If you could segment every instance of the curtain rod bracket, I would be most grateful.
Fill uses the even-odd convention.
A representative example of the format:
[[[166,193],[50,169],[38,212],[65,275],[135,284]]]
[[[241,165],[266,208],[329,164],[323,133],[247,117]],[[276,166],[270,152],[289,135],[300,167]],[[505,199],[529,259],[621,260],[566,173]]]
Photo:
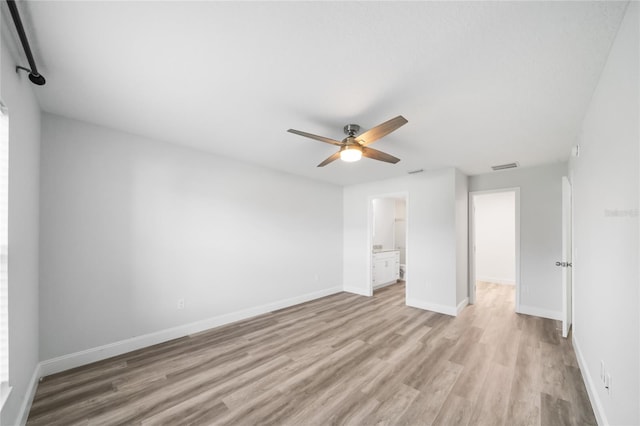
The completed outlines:
[[[29,73],[29,78],[31,82],[37,85],[44,85],[46,82],[45,78],[41,75],[37,73],[32,72],[32,70],[25,67],[20,66],[16,66],[16,70],[17,74],[21,70],[25,71]]]

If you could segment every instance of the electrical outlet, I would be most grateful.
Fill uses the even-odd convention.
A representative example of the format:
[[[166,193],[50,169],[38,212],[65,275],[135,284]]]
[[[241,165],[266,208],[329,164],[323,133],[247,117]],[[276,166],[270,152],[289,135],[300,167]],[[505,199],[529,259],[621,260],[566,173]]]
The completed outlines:
[[[183,298],[179,298],[177,302],[177,309],[184,309],[185,307],[185,299]]]
[[[600,367],[600,377],[602,382],[604,383],[605,381],[605,375],[606,373],[605,368],[605,364],[603,360],[601,360]]]
[[[317,281],[319,281],[319,275],[317,274],[314,275],[314,280]]]

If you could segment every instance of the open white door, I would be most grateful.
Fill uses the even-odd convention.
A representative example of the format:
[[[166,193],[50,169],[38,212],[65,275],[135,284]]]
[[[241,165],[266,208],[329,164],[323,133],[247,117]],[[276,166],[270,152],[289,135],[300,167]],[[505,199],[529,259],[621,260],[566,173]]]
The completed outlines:
[[[562,267],[562,294],[563,300],[562,333],[563,337],[567,338],[569,333],[572,321],[572,227],[571,196],[571,186],[567,177],[562,177],[562,262],[556,262],[556,265]]]

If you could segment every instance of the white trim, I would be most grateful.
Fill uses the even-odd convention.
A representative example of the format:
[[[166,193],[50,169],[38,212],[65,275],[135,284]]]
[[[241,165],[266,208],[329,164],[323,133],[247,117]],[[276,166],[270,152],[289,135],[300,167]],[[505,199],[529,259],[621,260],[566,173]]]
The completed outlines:
[[[413,307],[444,314],[452,316],[457,316],[457,307],[437,304],[410,298],[407,298],[406,303],[407,306]]]
[[[517,313],[523,314],[556,320],[561,321],[562,319],[562,311],[553,311],[531,306],[520,305],[519,309],[515,309]]]
[[[521,305],[521,285],[522,287],[521,278],[521,202],[520,198],[521,196],[519,186],[515,190],[515,227],[516,263],[516,273],[515,277],[516,281],[515,286],[516,299],[515,304],[515,310],[520,309]]]
[[[350,286],[345,286],[343,290],[345,292],[351,293],[355,294],[370,297],[368,296],[372,296],[372,291],[369,289],[365,289],[360,287]]]
[[[397,279],[395,280],[373,286],[373,289],[376,290],[392,285],[397,284],[399,279]]]
[[[515,285],[516,281],[512,279],[505,279],[494,277],[476,277],[476,281],[490,282],[490,283],[506,285]]]
[[[474,192],[470,191],[468,195],[468,275],[469,279],[468,286],[468,296],[470,304],[476,304],[476,281],[477,283],[475,268],[476,270],[475,241],[475,213]]]
[[[1,411],[10,394],[11,394],[12,388],[13,387],[9,386],[8,382],[4,382],[0,383],[0,411]]]
[[[175,327],[135,337],[66,355],[40,362],[40,375],[45,376],[116,356],[153,345],[189,335],[248,318],[334,294],[342,291],[342,287],[334,287],[260,306],[222,315]]]
[[[561,180],[562,184],[562,221],[562,252],[561,261],[571,263],[573,256],[572,202],[572,186],[567,176],[563,176]],[[562,337],[567,339],[573,320],[573,268],[562,268],[562,277],[561,281],[562,289]]]
[[[2,403],[0,403],[1,408],[6,400],[6,395],[9,389],[9,370],[10,352],[9,348],[11,343],[9,337],[9,289],[8,260],[9,256],[8,235],[8,204],[9,200],[8,191],[9,163],[9,116],[3,112],[0,115],[0,383],[2,387]]]
[[[469,303],[469,299],[467,298],[465,298],[457,305],[456,310],[456,316],[460,314],[460,313]]]
[[[21,405],[18,415],[16,419],[18,425],[22,426],[26,425],[28,417],[37,388],[39,381],[42,376],[42,372],[41,363],[36,365],[36,366],[30,380]]]
[[[572,342],[578,363],[587,391],[596,419],[598,425],[607,425],[609,424],[606,417],[602,402],[597,391],[597,387],[593,384],[592,376],[585,361],[579,344],[574,333],[572,335]]]

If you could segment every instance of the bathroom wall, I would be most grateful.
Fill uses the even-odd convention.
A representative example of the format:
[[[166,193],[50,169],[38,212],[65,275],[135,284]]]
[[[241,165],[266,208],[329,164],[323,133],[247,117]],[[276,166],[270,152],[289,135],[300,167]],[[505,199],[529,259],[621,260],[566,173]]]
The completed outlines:
[[[395,226],[395,200],[391,198],[379,198],[372,200],[373,208],[373,231],[372,246],[382,246],[382,249],[386,250],[395,248],[394,230]]]
[[[406,265],[406,200],[402,199],[395,199],[395,210],[394,233],[394,238],[395,242],[394,247],[400,251],[400,262],[402,265]]]

